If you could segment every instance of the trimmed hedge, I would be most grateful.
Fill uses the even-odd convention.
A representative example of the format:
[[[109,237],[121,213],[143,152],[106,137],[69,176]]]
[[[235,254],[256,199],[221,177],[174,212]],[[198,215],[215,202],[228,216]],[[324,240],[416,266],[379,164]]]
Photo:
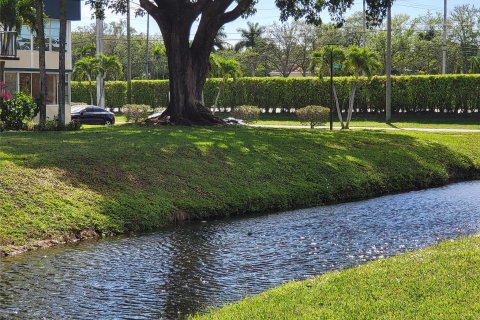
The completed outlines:
[[[480,75],[427,75],[425,76],[393,76],[392,81],[392,100],[393,112],[439,112],[443,113],[462,112],[479,112],[480,104]],[[325,78],[321,80],[311,77],[309,78],[242,78],[228,81],[224,91],[220,98],[219,105],[224,108],[232,108],[242,105],[254,105],[271,112],[278,108],[288,111],[309,105],[329,105],[330,94],[329,89],[329,79]],[[357,94],[355,100],[355,112],[364,113],[383,113],[385,102],[385,77],[380,76],[370,79],[363,77],[356,79],[352,77],[338,77],[334,79],[342,108],[346,111],[348,104],[348,93],[353,80],[358,82]],[[138,80],[132,82],[132,103],[150,105],[154,108],[165,107],[168,103],[168,80]],[[107,82],[106,89],[106,106],[112,108],[122,107],[126,102],[126,82]],[[213,105],[218,88],[221,79],[209,79],[205,85],[204,96],[207,106]],[[89,95],[86,83],[72,82],[72,100],[77,101],[89,102]]]

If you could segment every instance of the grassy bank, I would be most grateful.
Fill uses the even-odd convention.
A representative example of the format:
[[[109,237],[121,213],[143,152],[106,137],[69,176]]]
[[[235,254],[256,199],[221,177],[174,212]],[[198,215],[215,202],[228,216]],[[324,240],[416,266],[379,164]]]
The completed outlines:
[[[131,126],[91,128],[77,132],[16,133],[12,132],[0,132],[0,245],[4,251],[11,250],[9,246],[25,245],[34,240],[63,238],[68,235],[79,237],[83,230],[95,231],[101,235],[157,228],[185,218],[197,219],[254,212],[274,211],[370,197],[377,195],[444,184],[451,180],[478,177],[480,172],[480,147],[478,134],[391,133],[366,131],[336,132],[301,130],[240,128],[184,128],[180,127],[142,128]]]
[[[373,262],[350,269],[329,273],[316,278],[300,282],[292,282],[202,316],[193,317],[196,319],[362,319],[479,319],[480,312],[480,235],[464,239],[446,242],[423,250]]]

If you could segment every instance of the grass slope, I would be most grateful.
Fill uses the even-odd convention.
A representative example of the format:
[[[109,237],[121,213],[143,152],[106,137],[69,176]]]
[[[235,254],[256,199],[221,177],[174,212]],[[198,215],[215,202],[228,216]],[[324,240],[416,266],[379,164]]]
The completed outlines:
[[[192,319],[250,319],[410,319],[480,319],[480,242],[480,236],[475,236],[464,239],[446,242],[423,250],[372,262],[353,268],[325,274],[316,278],[298,282],[292,282],[217,310],[203,316],[197,316]]]
[[[48,132],[44,133],[12,132],[0,133],[0,248],[7,252],[8,246],[29,244],[32,240],[49,239],[74,234],[79,235],[82,230],[93,229],[103,235],[157,228],[185,218],[197,219],[254,212],[274,211],[370,197],[376,195],[439,185],[454,179],[478,177],[480,170],[479,134],[391,133],[366,131],[336,132],[301,130],[243,128],[189,128],[185,127],[141,128],[133,126],[91,128],[77,132]]]

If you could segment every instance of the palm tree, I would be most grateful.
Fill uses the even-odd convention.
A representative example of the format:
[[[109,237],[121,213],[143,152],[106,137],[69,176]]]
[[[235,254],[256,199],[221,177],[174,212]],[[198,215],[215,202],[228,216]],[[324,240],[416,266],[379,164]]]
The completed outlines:
[[[242,40],[235,45],[235,51],[239,51],[245,48],[255,48],[259,40],[265,31],[265,27],[261,26],[257,23],[247,22],[247,29],[240,28],[236,30],[240,33]]]
[[[480,73],[480,55],[472,57],[469,59],[470,67],[470,73],[475,74],[476,74]]]
[[[106,55],[102,53],[98,53],[96,57],[97,62],[96,65],[96,71],[103,81],[111,74],[117,79],[117,77],[120,77],[123,72],[123,66],[121,61],[119,57],[114,55]],[[104,94],[105,88],[103,85],[99,97],[97,97],[97,101],[101,101]]]
[[[73,75],[76,80],[81,81],[86,79],[88,82],[88,89],[90,96],[90,104],[92,105],[94,104],[93,99],[93,92],[92,79],[94,79],[98,73],[99,66],[98,65],[98,60],[94,57],[89,57],[87,56],[77,60],[74,66],[73,71]]]
[[[60,43],[59,50],[59,85],[58,92],[59,96],[58,103],[58,123],[60,127],[64,127],[66,125],[65,110],[65,106],[66,102],[65,100],[66,68],[65,64],[66,52],[66,43],[67,21],[67,6],[68,4],[67,0],[60,0],[60,22],[59,39]]]
[[[367,76],[370,79],[376,71],[380,69],[381,65],[379,61],[378,55],[374,52],[367,48],[361,48],[357,46],[351,46],[347,52],[345,64],[347,69],[354,77],[354,79],[351,84],[351,88],[349,98],[349,104],[347,118],[345,128],[349,130],[349,126],[353,112],[354,100],[358,83],[358,78],[363,75]]]
[[[35,8],[35,20],[34,29],[37,36],[39,40],[39,66],[40,86],[38,103],[39,105],[39,116],[40,124],[44,124],[46,121],[46,100],[47,86],[46,63],[46,47],[44,18],[44,4],[43,0],[34,0]]]
[[[212,107],[214,112],[216,110],[220,96],[224,90],[229,78],[233,78],[234,80],[238,77],[242,76],[241,65],[237,60],[233,59],[228,59],[218,56],[214,54],[210,54],[210,74],[213,76],[223,78],[218,88],[217,96],[216,96],[214,104]]]
[[[340,47],[330,45],[325,47],[321,50],[312,52],[312,60],[310,68],[313,71],[317,70],[318,75],[321,80],[325,74],[330,76],[330,64],[339,64],[343,63],[345,59],[345,55],[344,51]],[[340,107],[337,93],[335,85],[333,83],[332,89],[336,106],[337,114],[343,130],[344,127],[344,123]]]
[[[224,40],[228,37],[223,26],[218,32],[217,35],[214,40],[213,49],[212,51],[214,52],[220,50],[224,50],[230,47],[230,44]]]

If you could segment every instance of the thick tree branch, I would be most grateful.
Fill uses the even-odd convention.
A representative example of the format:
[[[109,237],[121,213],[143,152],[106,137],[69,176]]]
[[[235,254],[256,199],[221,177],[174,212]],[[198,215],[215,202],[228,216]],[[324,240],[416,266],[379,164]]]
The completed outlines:
[[[240,0],[235,8],[228,12],[227,12],[222,15],[222,25],[226,23],[230,22],[238,18],[246,12],[249,8],[253,2],[253,0]]]

